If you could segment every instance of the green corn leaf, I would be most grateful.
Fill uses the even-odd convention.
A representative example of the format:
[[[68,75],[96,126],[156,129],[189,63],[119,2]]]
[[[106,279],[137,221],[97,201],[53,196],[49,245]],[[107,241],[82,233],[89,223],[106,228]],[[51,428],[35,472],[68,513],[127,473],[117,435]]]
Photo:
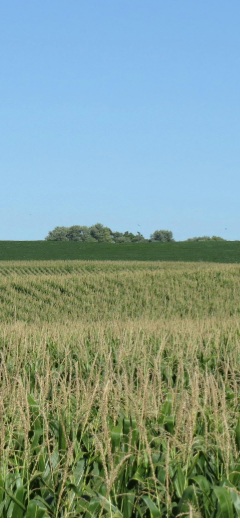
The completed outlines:
[[[149,496],[143,496],[142,498],[150,512],[151,516],[151,518],[161,518],[162,516],[162,515],[159,509]]]
[[[96,460],[93,464],[92,473],[96,481],[96,478],[101,479],[105,477],[104,472],[104,470],[101,464],[99,464]]]
[[[131,492],[124,494],[122,505],[122,510],[123,518],[131,518],[133,513],[135,499],[136,497],[134,492]]]
[[[84,478],[85,460],[80,460],[77,464],[73,471],[72,478],[74,482],[69,484],[68,487],[71,491],[70,490],[69,495],[70,507],[71,507],[73,503],[75,497],[80,494],[79,486],[83,478]]]
[[[46,517],[48,516],[46,510],[43,508],[38,506],[35,500],[31,500],[28,504],[27,509],[25,516],[27,518],[41,518]]]
[[[167,393],[166,399],[165,400],[162,406],[162,407],[161,411],[164,416],[170,416],[172,412],[172,404],[173,402],[172,393]]]
[[[175,421],[174,416],[166,416],[164,419],[164,429],[171,434],[174,434]]]
[[[81,497],[79,497],[76,506],[76,511],[78,514],[78,518],[81,514],[81,516],[92,517],[98,517],[98,515],[101,511],[101,505],[100,500],[95,499],[95,500],[88,501]]]
[[[146,474],[144,465],[139,465],[135,473],[131,479],[143,484],[145,483],[145,480]]]
[[[45,452],[41,451],[40,452],[38,455],[38,467],[40,472],[43,473],[44,473],[44,472],[46,468],[45,458],[44,453]]]
[[[40,413],[40,409],[38,404],[35,400],[32,395],[28,394],[28,403],[30,412],[32,416],[32,429],[37,432],[40,431],[40,433],[43,429],[42,424],[42,419],[39,418]]]
[[[235,434],[235,439],[237,448],[240,453],[240,416],[239,416],[236,427]]]
[[[30,411],[32,414],[39,415],[39,406],[37,402],[35,400],[31,394],[28,394],[28,403]]]
[[[158,480],[160,484],[165,485],[166,481],[166,471],[165,467],[161,465],[161,466],[158,467],[158,471],[157,474]]]
[[[1,519],[5,517],[5,509],[4,511],[5,507],[5,501],[2,501],[0,504],[0,517]]]
[[[51,478],[46,481],[41,477],[40,490],[41,494],[40,499],[43,500],[54,497],[55,495],[55,487],[53,482],[51,482]],[[37,499],[36,497],[35,499]]]
[[[173,481],[174,485],[178,498],[181,498],[185,489],[186,485],[185,475],[184,474],[181,467],[178,467]]]
[[[25,506],[24,505],[21,501],[20,499],[16,498],[16,496],[12,494],[9,490],[5,489],[6,492],[10,499],[24,511],[25,510]],[[21,496],[23,494],[20,494],[20,498]]]
[[[122,428],[122,427],[119,423],[119,425],[112,427],[111,432],[111,439],[113,451],[114,451],[118,448],[120,448],[121,441],[123,433]]]
[[[238,518],[240,517],[240,494],[234,489],[229,489],[229,490],[233,504],[237,514]]]
[[[75,485],[78,486],[80,483],[82,479],[84,474],[85,465],[85,461],[86,460],[82,459],[78,461],[74,469],[72,474],[73,476]]]
[[[38,429],[33,430],[35,431],[34,432],[31,442],[31,451],[34,452],[34,451],[39,449],[39,441],[43,434],[43,427],[42,427]]]
[[[19,486],[21,487],[18,487],[15,493],[15,498],[16,502],[15,502],[12,514],[13,519],[14,518],[21,518],[23,515],[25,511],[24,499],[25,495],[25,490],[23,486]]]
[[[89,485],[85,485],[84,488],[84,495],[85,493],[89,496],[91,497],[89,498],[94,498],[96,497],[96,493],[95,492]]]
[[[196,492],[198,500],[199,507],[204,518],[205,517],[211,517],[212,513],[211,487],[209,482],[206,477],[202,475],[197,475],[199,476],[194,476],[191,480],[196,486]]]
[[[195,476],[190,480],[192,481],[197,484],[197,485],[202,492],[207,494],[210,493],[210,485],[208,481],[205,476],[201,475],[197,475],[199,476]]]
[[[67,447],[67,442],[65,434],[62,423],[60,421],[59,424],[59,434],[58,439],[59,451],[64,453],[66,451]]]
[[[55,421],[51,420],[50,425],[51,429],[58,441],[58,446],[59,452],[65,452],[67,448],[67,442],[63,426],[61,422],[59,421]]]
[[[0,504],[3,501],[4,497],[4,481],[2,477],[0,477]]]
[[[139,503],[135,503],[135,510],[139,515],[140,518],[144,518],[145,516],[146,511],[145,508],[142,507],[141,503],[137,502]]]
[[[107,511],[108,511],[109,516],[114,517],[123,517],[123,516],[117,507],[108,499],[100,494],[98,494],[98,496],[101,502],[102,508],[103,508]]]
[[[213,487],[213,489],[214,493],[217,498],[218,502],[218,512],[216,517],[221,518],[232,518],[234,517],[233,504],[232,500],[231,495],[227,489],[226,491],[226,488],[219,486],[215,486],[217,487]]]
[[[204,475],[204,466],[207,460],[207,459],[202,451],[198,451],[193,458],[190,465],[188,469],[188,477],[189,477],[195,472],[196,475]]]
[[[233,469],[229,474],[229,479],[232,485],[239,489],[240,489],[240,466],[236,466],[234,471]]]
[[[137,425],[137,421],[133,418],[131,418],[131,432],[132,430],[131,437],[131,443],[132,447],[136,446],[137,443],[139,439],[139,431]]]
[[[37,495],[32,501],[34,501],[34,502],[37,506],[45,511],[48,517],[53,517],[54,515],[54,499],[52,495],[48,496],[49,497],[45,499],[42,497]]]
[[[131,428],[131,420],[127,418],[124,418],[123,421],[123,434],[124,436],[128,436],[129,433]]]
[[[51,453],[50,459],[52,471],[54,472],[59,469],[60,458],[59,453],[57,449],[56,448],[52,454]]]
[[[6,517],[9,518],[13,517],[12,516],[12,514],[14,507],[14,501],[10,500],[10,502],[7,507],[6,513]]]

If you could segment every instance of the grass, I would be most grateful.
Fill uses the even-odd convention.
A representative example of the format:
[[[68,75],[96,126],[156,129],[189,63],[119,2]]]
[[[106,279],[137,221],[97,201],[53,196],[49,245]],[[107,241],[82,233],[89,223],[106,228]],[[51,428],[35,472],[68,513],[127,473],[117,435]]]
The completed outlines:
[[[154,261],[215,262],[220,263],[240,263],[240,242],[237,241],[233,242],[212,241],[202,242],[177,242],[166,244],[153,243],[125,244],[96,244],[76,242],[38,241],[0,241],[0,260],[90,260],[104,260],[115,261],[119,260]]]
[[[237,265],[133,262],[70,262],[1,262],[0,267],[0,364],[1,382],[0,409],[2,422],[0,428],[0,517],[9,517],[240,517],[240,398],[239,391],[240,371],[240,324],[239,320],[240,270]]]

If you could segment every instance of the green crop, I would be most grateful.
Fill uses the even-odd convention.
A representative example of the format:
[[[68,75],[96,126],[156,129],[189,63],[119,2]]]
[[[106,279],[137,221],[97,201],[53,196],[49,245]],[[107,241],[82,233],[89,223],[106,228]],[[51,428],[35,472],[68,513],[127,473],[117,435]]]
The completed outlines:
[[[240,376],[239,267],[230,265],[79,262],[1,263],[0,270],[0,378],[1,382],[0,407],[0,518],[46,517],[153,518],[186,517],[217,518],[240,517],[240,406],[239,383]]]
[[[100,243],[93,243],[73,241],[66,242],[62,241],[0,241],[0,260],[37,260],[77,260],[120,261],[163,261],[233,263],[240,263],[240,241],[220,241],[172,242],[166,243],[156,242],[120,244]]]

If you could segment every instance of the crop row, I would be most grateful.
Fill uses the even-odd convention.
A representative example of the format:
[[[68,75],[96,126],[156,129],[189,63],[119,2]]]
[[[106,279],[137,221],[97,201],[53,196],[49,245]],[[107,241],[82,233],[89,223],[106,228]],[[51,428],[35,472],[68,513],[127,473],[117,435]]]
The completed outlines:
[[[108,320],[147,317],[151,320],[155,320],[159,318],[184,317],[194,318],[212,316],[232,317],[239,314],[240,309],[239,300],[240,288],[239,269],[235,267],[224,271],[218,268],[200,267],[178,270],[171,266],[165,269],[153,270],[145,269],[130,271],[128,267],[118,272],[108,272],[104,270],[98,272],[63,275],[29,275],[14,275],[0,278],[0,321],[11,321],[15,320],[31,322],[40,321],[59,321],[80,319],[86,321]]]

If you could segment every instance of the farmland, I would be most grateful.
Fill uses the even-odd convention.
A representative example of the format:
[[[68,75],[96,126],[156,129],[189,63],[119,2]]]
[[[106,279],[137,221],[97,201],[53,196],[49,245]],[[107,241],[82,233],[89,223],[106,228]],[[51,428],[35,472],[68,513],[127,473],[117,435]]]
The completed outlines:
[[[1,417],[0,450],[0,517],[240,517],[240,419],[239,415],[240,353],[240,266],[235,264],[155,262],[147,261],[67,261],[9,261],[0,263],[0,361],[1,383],[0,406]]]
[[[188,242],[177,242],[163,243],[159,242],[147,243],[114,244],[108,243],[88,243],[73,241],[68,242],[62,241],[0,241],[0,260],[13,261],[20,260],[24,261],[29,260],[68,260],[129,261],[173,261],[196,262],[240,263],[240,242],[222,241]]]

